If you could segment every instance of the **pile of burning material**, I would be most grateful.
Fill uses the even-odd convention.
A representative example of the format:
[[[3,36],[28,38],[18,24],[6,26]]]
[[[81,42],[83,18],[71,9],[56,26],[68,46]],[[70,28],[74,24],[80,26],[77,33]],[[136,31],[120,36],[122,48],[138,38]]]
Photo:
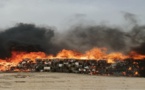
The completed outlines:
[[[144,74],[145,65],[144,67],[143,63],[145,63],[145,60],[136,60],[128,59],[121,61],[117,61],[114,63],[109,63],[105,60],[96,60],[72,59],[35,59],[35,62],[29,59],[24,59],[16,66],[12,67],[7,71],[21,71],[38,72],[56,72],[73,73],[87,74],[96,75],[105,75],[122,76],[142,76],[142,74]]]
[[[77,25],[77,27],[71,28],[69,32],[69,30],[61,33],[56,31],[52,28],[38,27],[32,24],[25,24],[21,23],[17,25],[0,32],[0,72],[11,71],[19,71],[42,72],[44,71],[49,72],[59,72],[78,73],[100,75],[135,76],[141,76],[145,77],[145,34],[144,29],[145,31],[145,25],[136,25],[129,30],[122,30],[122,28],[114,27],[103,25],[91,26],[93,25],[81,26]],[[35,59],[39,57],[41,59]]]

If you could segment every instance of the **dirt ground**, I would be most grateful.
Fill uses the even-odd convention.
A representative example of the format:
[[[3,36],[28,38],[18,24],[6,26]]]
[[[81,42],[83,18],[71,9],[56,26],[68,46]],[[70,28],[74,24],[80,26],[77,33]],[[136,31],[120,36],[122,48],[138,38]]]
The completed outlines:
[[[145,78],[141,78],[125,77],[120,77],[102,76],[96,76],[77,74],[57,73],[24,73],[20,72],[18,73],[0,73],[0,90],[145,90]]]

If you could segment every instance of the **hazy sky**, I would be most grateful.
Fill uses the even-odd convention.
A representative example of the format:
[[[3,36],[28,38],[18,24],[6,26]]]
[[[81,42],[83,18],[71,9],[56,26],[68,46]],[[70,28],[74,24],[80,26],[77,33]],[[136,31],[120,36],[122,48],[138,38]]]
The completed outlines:
[[[118,24],[123,23],[124,19],[123,18],[123,13],[126,12],[132,13],[136,15],[136,16],[139,20],[139,22],[144,24],[145,22],[145,0],[0,0],[0,28],[4,28],[12,26],[19,22],[30,23],[34,23],[38,25],[53,26],[55,26],[59,28],[67,26],[71,24],[72,23],[80,21],[85,22],[83,21],[96,22],[108,22],[112,24]]]

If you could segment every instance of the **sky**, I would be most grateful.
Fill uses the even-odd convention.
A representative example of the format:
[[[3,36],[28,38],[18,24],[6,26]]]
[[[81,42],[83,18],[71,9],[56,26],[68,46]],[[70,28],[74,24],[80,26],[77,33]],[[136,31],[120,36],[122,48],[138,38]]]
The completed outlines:
[[[21,22],[24,23],[32,23],[37,25],[48,26],[53,26],[59,29],[62,28],[69,26],[76,23],[84,23],[93,24],[100,23],[119,24],[123,24],[125,20],[123,16],[125,12],[135,15],[135,16],[139,23],[145,24],[145,10],[144,12],[145,6],[145,0],[0,0],[0,28],[5,28],[10,27],[16,24]]]

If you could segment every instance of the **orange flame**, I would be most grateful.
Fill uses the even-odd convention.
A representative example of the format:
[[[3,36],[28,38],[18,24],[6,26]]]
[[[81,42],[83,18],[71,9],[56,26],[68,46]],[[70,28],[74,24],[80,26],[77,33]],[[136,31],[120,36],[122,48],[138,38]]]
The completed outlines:
[[[141,55],[133,51],[131,52],[130,53],[130,58],[137,59],[145,59],[145,55]]]
[[[45,58],[46,56],[46,54],[42,52],[29,52],[31,53],[23,52],[19,52],[13,51],[12,54],[11,58],[8,58],[4,60],[2,59],[0,59],[0,71],[4,71],[8,70],[9,67],[14,66],[15,66],[24,59],[27,58],[31,59],[31,60],[35,61],[36,58]]]
[[[38,58],[42,58],[53,59],[57,58],[62,59],[89,59],[87,60],[91,59],[100,60],[104,59],[102,60],[107,60],[109,64],[110,63],[114,63],[116,59],[117,60],[123,60],[127,58],[140,59],[144,59],[145,57],[145,55],[141,55],[136,53],[137,52],[132,52],[128,55],[124,55],[124,54],[119,52],[107,53],[107,49],[105,48],[94,48],[90,50],[85,52],[86,53],[81,53],[76,51],[63,49],[62,51],[58,52],[58,54],[56,56],[52,55],[47,55],[43,52],[29,52],[31,53],[24,52],[12,51],[12,56],[9,58],[4,59],[6,60],[0,59],[0,71],[3,71],[8,70],[9,67],[14,66],[15,66],[24,59],[27,58],[28,58],[34,61],[35,63],[35,59]]]

